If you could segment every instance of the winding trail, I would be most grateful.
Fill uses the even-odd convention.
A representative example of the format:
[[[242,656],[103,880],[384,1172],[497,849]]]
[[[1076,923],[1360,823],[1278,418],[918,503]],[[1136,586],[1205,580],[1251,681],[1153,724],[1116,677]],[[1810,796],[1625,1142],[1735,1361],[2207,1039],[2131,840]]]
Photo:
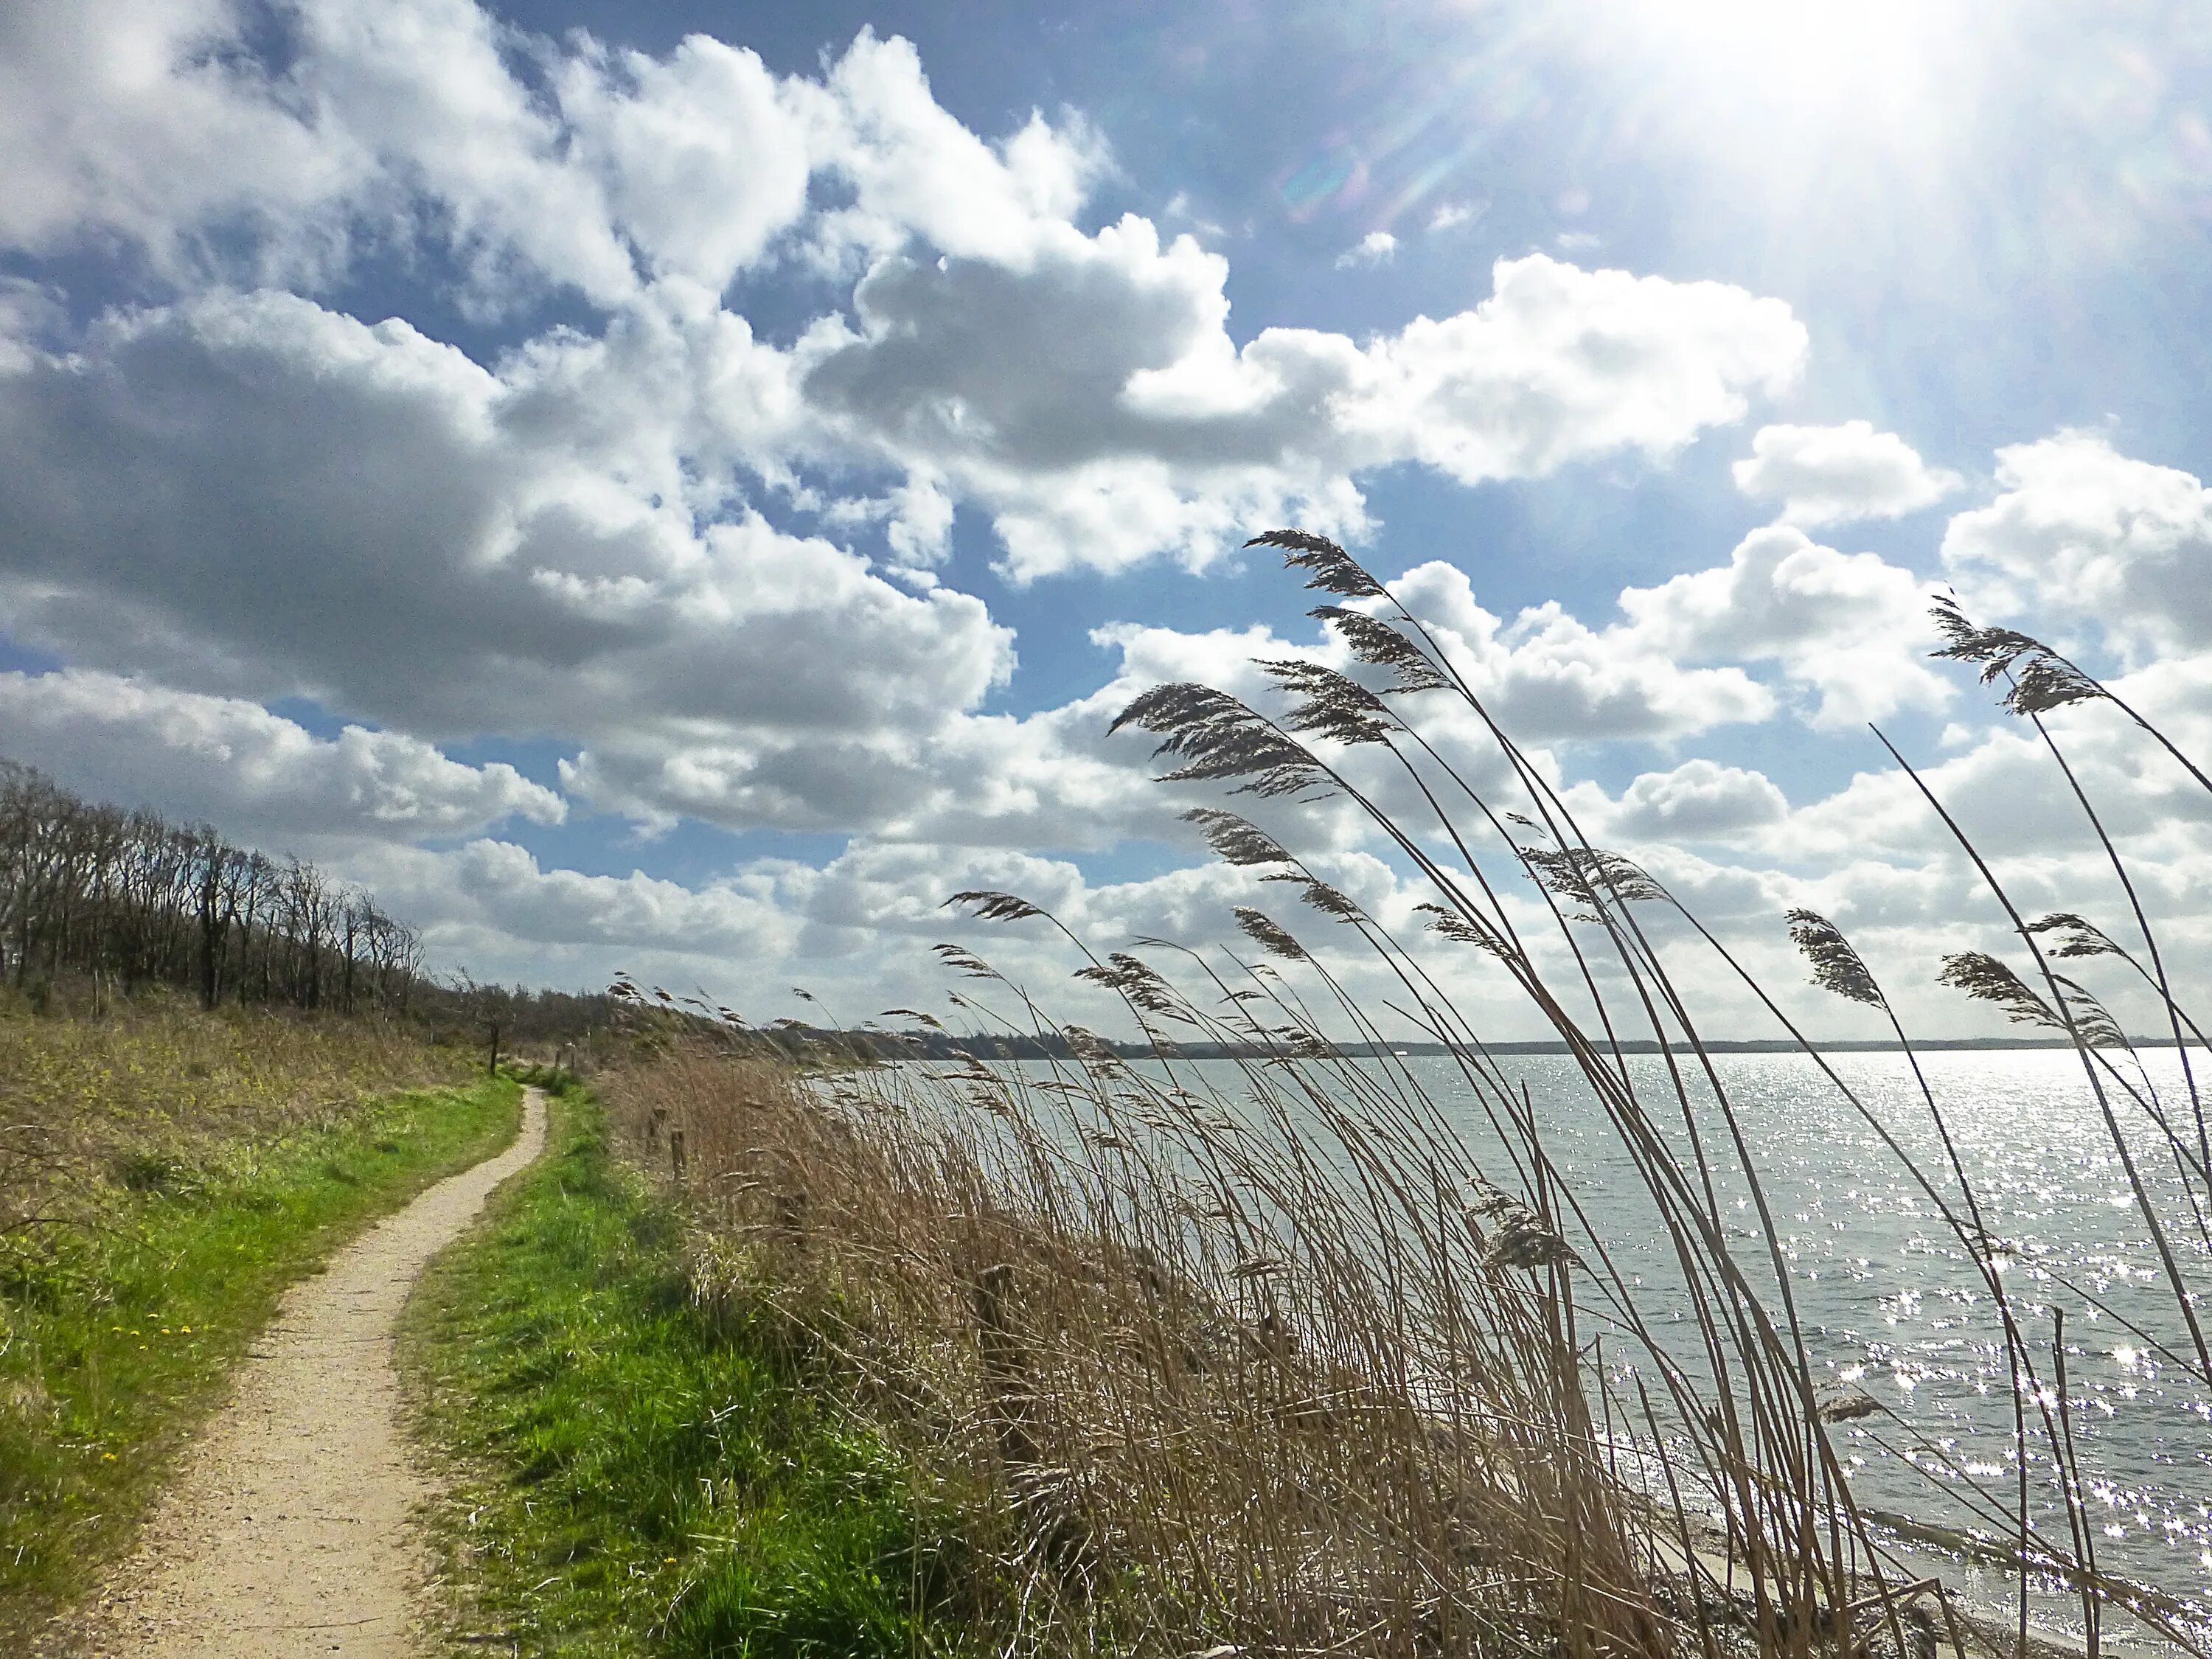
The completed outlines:
[[[393,1341],[399,1312],[429,1259],[466,1229],[499,1183],[534,1161],[546,1140],[544,1098],[529,1090],[520,1133],[507,1151],[438,1184],[336,1255],[323,1273],[293,1287],[235,1377],[233,1397],[194,1443],[143,1531],[137,1548],[76,1619],[64,1650],[105,1659],[250,1659],[338,1654],[355,1659],[397,1659],[428,1650],[417,1638],[432,1560],[411,1513],[433,1491],[403,1431]]]

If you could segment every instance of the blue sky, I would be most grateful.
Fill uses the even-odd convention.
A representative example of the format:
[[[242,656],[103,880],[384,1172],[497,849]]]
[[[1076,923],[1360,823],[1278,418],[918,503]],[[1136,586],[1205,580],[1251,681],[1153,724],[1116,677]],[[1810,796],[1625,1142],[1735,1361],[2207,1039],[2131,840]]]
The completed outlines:
[[[1024,888],[1098,939],[1218,937],[1249,884],[1204,859],[1110,712],[1152,678],[1251,683],[1249,656],[1330,653],[1296,584],[1243,537],[1289,521],[1336,533],[1423,605],[1596,833],[1645,860],[1787,981],[1783,908],[1831,910],[1901,982],[1926,982],[1943,949],[1997,939],[1962,870],[1864,727],[1876,720],[2018,863],[2032,902],[2099,912],[2118,899],[2039,761],[1969,684],[1926,664],[1925,596],[1953,585],[1977,613],[2059,637],[2190,741],[2212,734],[2205,322],[2212,301],[2212,29],[2192,8],[1822,0],[1070,7],[471,4],[466,0],[141,0],[15,9],[0,33],[0,748],[90,793],[155,805],[331,864],[422,925],[440,965],[574,986],[625,968],[780,1014],[803,982],[854,1012],[933,994],[938,899],[963,884]],[[2203,810],[2094,709],[2065,721],[2195,962],[2205,945]],[[1361,900],[1395,921],[1419,896],[1346,817],[1320,808],[1284,820]],[[1041,942],[994,946],[1043,984],[1065,968]],[[1467,992],[1510,1036],[1527,1018],[1474,977]],[[1930,997],[1933,1028],[1986,1030],[1978,1011]]]

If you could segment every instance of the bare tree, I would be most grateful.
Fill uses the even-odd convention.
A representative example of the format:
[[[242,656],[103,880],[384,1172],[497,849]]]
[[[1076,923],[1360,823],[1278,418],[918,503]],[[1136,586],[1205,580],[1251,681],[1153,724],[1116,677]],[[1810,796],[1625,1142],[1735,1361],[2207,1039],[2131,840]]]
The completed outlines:
[[[91,981],[96,997],[155,983],[191,991],[210,1010],[226,998],[316,1009],[334,1000],[343,1012],[404,1012],[421,976],[422,949],[413,931],[380,911],[368,894],[340,884],[296,857],[279,860],[226,842],[210,825],[176,825],[148,811],[131,811],[78,799],[29,768],[0,760],[0,972],[34,997],[64,978]]]

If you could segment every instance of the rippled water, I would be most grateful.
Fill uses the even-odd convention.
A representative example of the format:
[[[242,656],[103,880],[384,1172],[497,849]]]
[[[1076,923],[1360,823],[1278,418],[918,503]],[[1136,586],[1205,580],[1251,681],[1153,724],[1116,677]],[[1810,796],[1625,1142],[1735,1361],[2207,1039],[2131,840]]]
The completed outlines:
[[[2071,1051],[1944,1051],[1923,1059],[1992,1234],[2020,1247],[2005,1280],[2026,1338],[2041,1350],[2046,1385],[2056,1310],[2063,1310],[2069,1419],[2086,1483],[2100,1568],[2212,1609],[2212,1419],[2202,1383],[2120,1323],[2124,1319],[2180,1354],[2191,1352],[2185,1328],[2116,1152]],[[1717,1066],[1739,1108],[1779,1237],[1810,1352],[1832,1379],[1873,1391],[1901,1422],[1874,1418],[1836,1430],[1863,1504],[1923,1522],[1964,1526],[1972,1519],[1957,1493],[1972,1479],[2008,1494],[2017,1476],[2009,1374],[1992,1299],[1955,1237],[1872,1130],[1803,1055],[1720,1055]],[[1618,1264],[1663,1309],[1676,1276],[1632,1170],[1566,1058],[1505,1060],[1507,1073],[1526,1081],[1549,1140]],[[1948,1167],[1924,1103],[1901,1054],[1832,1055],[1831,1063],[1930,1175]],[[2154,1157],[2145,1141],[2137,1164],[2157,1190],[2183,1273],[2212,1314],[2212,1261],[2185,1221],[2172,1161]],[[1408,1064],[1479,1147],[1491,1133],[1449,1061],[1415,1057]],[[1729,1170],[1721,1182],[1747,1271],[1763,1267],[1767,1247],[1744,1182]],[[2008,1576],[1954,1557],[1929,1565],[1985,1603],[2011,1602]],[[2038,1623],[2061,1630],[2079,1626],[2078,1605],[2045,1591],[2032,1598]],[[2067,1520],[2046,1483],[2033,1503],[2039,1526],[2063,1540]],[[2151,1077],[2169,1100],[2179,1097],[2179,1061],[2171,1053],[2150,1057]],[[1656,1059],[1638,1082],[1660,1084]]]
[[[2048,1386],[2057,1312],[2064,1311],[2067,1408],[2099,1568],[2185,1602],[2203,1622],[2205,1650],[2212,1651],[2212,1401],[2186,1366],[2160,1357],[2192,1352],[2184,1321],[2106,1127],[2070,1049],[1934,1052],[1921,1058],[1991,1236],[2014,1248],[2004,1268],[2008,1298]],[[1888,1413],[1832,1429],[1863,1508],[1951,1534],[1980,1534],[2002,1547],[2008,1522],[1973,1511],[1967,1488],[1984,1486],[2012,1514],[2018,1473],[2011,1378],[1996,1307],[1972,1261],[1892,1152],[1805,1054],[1717,1055],[1772,1215],[1808,1352],[1827,1382],[1875,1394]],[[1677,1359],[1701,1370],[1679,1273],[1642,1182],[1570,1059],[1539,1055],[1500,1060],[1507,1078],[1527,1087],[1547,1146],[1661,1340],[1680,1330]],[[1902,1054],[1828,1055],[1828,1062],[1946,1196],[1956,1194],[1942,1144]],[[2212,1324],[2212,1255],[2190,1220],[2175,1169],[2141,1118],[2122,1117],[2186,1280]],[[1740,1264],[1766,1295],[1774,1284],[1760,1218],[1708,1098],[1698,1116]],[[1960,1589],[1983,1613],[2008,1620],[2017,1600],[2017,1573],[1960,1549],[1899,1534],[1898,1555]],[[1404,1063],[1504,1186],[1512,1165],[1452,1061],[1415,1055]],[[2040,1417],[2031,1408],[2031,1515],[2062,1552],[2070,1534],[2056,1490],[2040,1467]],[[2031,1617],[2046,1635],[2080,1638],[2079,1602],[2047,1581],[2031,1588]],[[1658,1057],[1630,1060],[1639,1094],[1661,1125],[1679,1115]],[[2124,1615],[2106,1616],[2108,1650],[2166,1652]],[[2149,1080],[2169,1103],[2185,1102],[2177,1056],[2148,1055]],[[1239,1067],[1212,1061],[1198,1067],[1229,1101],[1243,1095]]]

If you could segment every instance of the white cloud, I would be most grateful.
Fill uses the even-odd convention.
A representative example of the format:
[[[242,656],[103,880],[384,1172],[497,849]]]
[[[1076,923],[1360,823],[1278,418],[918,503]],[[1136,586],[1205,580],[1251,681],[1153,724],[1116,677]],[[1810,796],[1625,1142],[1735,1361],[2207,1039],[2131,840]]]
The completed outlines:
[[[1656,841],[1729,839],[1786,817],[1790,806],[1781,790],[1761,773],[1695,758],[1664,773],[1642,773],[1624,793],[1612,822],[1615,830],[1632,837]]]
[[[1997,480],[2003,492],[1987,507],[1960,513],[1951,520],[1942,547],[1945,563],[1972,586],[1969,599],[2009,612],[2027,609],[2092,620],[2118,643],[2140,653],[2202,651],[2212,642],[2212,494],[2191,473],[2128,459],[2097,434],[2070,431],[1998,451]]]
[[[862,984],[944,926],[935,904],[953,884],[1029,890],[1099,933],[1215,937],[1249,876],[1206,866],[1114,882],[1014,847],[1091,849],[1174,830],[1137,738],[1103,734],[1120,700],[1151,680],[1186,675],[1255,689],[1249,654],[1344,655],[1314,635],[1102,628],[1120,664],[1099,691],[1026,715],[994,711],[1014,662],[1012,634],[936,574],[960,518],[994,529],[1016,580],[1167,557],[1202,568],[1268,523],[1363,532],[1367,477],[1410,462],[1472,486],[1623,457],[1656,465],[1791,383],[1808,344],[1788,307],[1733,286],[1583,268],[1543,254],[1498,262],[1478,303],[1360,338],[1315,328],[1232,331],[1226,260],[1139,217],[1082,218],[1111,158],[1079,116],[1033,114],[997,135],[971,132],[937,102],[911,46],[865,33],[813,75],[776,76],[754,54],[696,36],[656,57],[520,35],[465,0],[305,0],[285,65],[255,69],[240,13],[214,0],[123,3],[91,26],[35,6],[0,20],[0,240],[23,252],[131,249],[175,295],[70,329],[52,293],[0,286],[0,597],[13,638],[76,664],[64,674],[0,680],[9,746],[182,810],[343,844],[349,868],[430,926],[442,960],[591,983],[617,965],[681,981],[722,960]],[[1561,775],[1550,744],[1674,741],[1794,708],[1822,726],[1943,705],[1913,573],[1790,527],[1914,511],[1957,485],[1893,436],[1857,423],[1762,430],[1738,480],[1790,521],[1747,536],[1725,563],[1624,593],[1617,621],[1546,605],[1493,615],[1459,569],[1426,564],[1397,585],[1541,769]],[[2071,434],[2001,455],[1999,501],[1953,521],[1946,560],[2021,599],[2109,602],[2144,653],[2204,642],[2205,494],[2197,482]],[[1759,772],[1694,759],[1637,777],[1604,817],[1715,915],[1767,917],[1794,879],[1752,865],[1865,858],[1833,895],[1887,918],[1956,908],[1958,890],[1911,799],[1871,783],[1795,811]],[[558,739],[572,796],[657,824],[677,816],[856,836],[820,866],[765,860],[705,886],[558,870],[499,840],[434,854],[393,839],[482,835],[505,817],[556,817],[562,799],[500,766],[461,766],[434,744],[486,733]],[[526,322],[550,288],[573,319],[480,362],[398,320],[368,325],[272,287],[329,284],[366,248],[409,259],[441,295]],[[1410,900],[1340,810],[1280,806],[1285,823],[1379,913]],[[2001,804],[2034,757],[1981,739],[1942,783]],[[2212,696],[2185,662],[2141,673],[2145,700],[2212,728]],[[252,702],[292,695],[374,724],[320,739]],[[784,284],[772,338],[720,301],[749,272]],[[2078,877],[2079,831],[2021,812],[1996,833],[2053,836],[2052,892]],[[2148,799],[2118,832],[2154,843],[2162,775],[2114,767],[2099,781]],[[1740,866],[1665,853],[1674,837],[1736,847]],[[763,509],[883,547],[892,570]],[[1426,712],[1447,738],[1480,737],[1439,697]],[[1471,223],[1480,205],[1445,204],[1429,232]]]
[[[849,781],[823,769],[817,795],[798,757],[924,732],[975,702],[1011,669],[1010,638],[975,599],[948,590],[908,593],[829,542],[787,536],[742,512],[696,531],[676,455],[636,444],[622,404],[601,404],[594,375],[563,385],[567,364],[520,357],[497,376],[395,321],[371,329],[287,295],[220,295],[105,323],[76,357],[44,358],[0,381],[0,441],[15,461],[0,477],[0,585],[15,636],[89,665],[149,672],[188,689],[260,698],[306,695],[341,714],[431,736],[553,732],[604,757],[696,747],[783,766],[793,786],[769,821],[811,828],[848,821]],[[651,404],[650,366],[633,362],[628,398]]]
[[[694,36],[660,58],[508,33],[471,0],[301,0],[296,54],[281,73],[253,68],[242,14],[205,0],[186,15],[129,11],[112,36],[79,40],[56,24],[15,24],[30,72],[0,145],[24,210],[0,234],[39,251],[103,236],[132,238],[169,270],[322,280],[362,240],[439,243],[459,261],[464,303],[508,309],[548,284],[574,287],[606,311],[605,339],[549,335],[519,354],[536,367],[656,346],[648,416],[628,457],[726,501],[737,471],[788,488],[802,471],[892,473],[884,501],[894,550],[915,564],[941,556],[952,511],[967,505],[993,521],[1017,580],[1082,565],[1112,570],[1164,553],[1202,566],[1256,521],[1294,515],[1350,533],[1365,524],[1358,475],[1412,459],[1468,483],[1534,476],[1623,449],[1662,459],[1797,372],[1804,332],[1784,305],[1729,287],[1581,270],[1539,257],[1499,264],[1490,300],[1362,345],[1335,333],[1275,328],[1239,345],[1227,331],[1226,263],[1133,216],[1086,236],[1073,222],[1110,160],[1080,118],[1036,115],[995,142],[972,133],[935,101],[912,46],[864,32],[817,76],[774,77],[753,54]],[[788,256],[823,276],[859,274],[851,324],[825,310],[788,349],[769,349],[710,302],[738,271]],[[544,73],[533,90],[508,65],[520,52]]]
[[[820,85],[793,81],[788,91],[808,114],[817,167],[837,176],[853,191],[850,204],[830,210],[816,239],[817,252],[834,260],[849,249],[884,254],[916,236],[951,258],[982,258],[1018,267],[1062,238],[1093,183],[1110,165],[1103,144],[1079,118],[1056,128],[1037,113],[1004,142],[987,144],[935,102],[913,46],[902,39],[880,40],[865,29]]]
[[[826,322],[797,348],[805,397],[846,445],[940,480],[991,513],[1018,580],[1084,566],[1117,570],[1164,550],[1200,567],[1237,543],[1245,526],[1295,516],[1322,530],[1358,531],[1365,520],[1356,475],[1412,459],[1467,483],[1545,476],[1576,461],[1626,450],[1663,459],[1710,426],[1740,419],[1752,394],[1779,388],[1798,372],[1806,337],[1785,306],[1728,287],[1580,270],[1540,255],[1497,263],[1493,295],[1473,309],[1358,344],[1340,334],[1270,328],[1239,348],[1227,333],[1226,261],[1183,236],[1164,246],[1149,222],[1130,216],[1087,239],[1070,233],[1023,266],[904,257],[881,261],[855,290],[859,331]]]
[[[1171,553],[1198,565],[1263,521],[1361,528],[1356,473],[1413,457],[1468,480],[1532,476],[1622,448],[1662,457],[1796,371],[1804,334],[1784,307],[1731,289],[1582,270],[1539,257],[1499,264],[1491,300],[1361,346],[1338,334],[1272,329],[1239,348],[1227,333],[1226,262],[1133,217],[1085,236],[1068,220],[1103,159],[1078,120],[1032,121],[996,145],[974,137],[933,103],[910,47],[864,35],[821,81],[776,81],[748,55],[695,40],[659,61],[577,46],[536,97],[507,76],[494,26],[456,0],[362,10],[315,6],[290,80],[375,181],[331,198],[390,216],[417,199],[465,262],[468,296],[495,299],[518,262],[609,305],[601,331],[549,331],[489,368],[394,319],[369,327],[287,293],[210,288],[167,306],[111,313],[64,352],[27,309],[0,370],[0,436],[15,463],[0,479],[0,580],[16,637],[75,661],[229,698],[295,696],[428,738],[550,733],[577,746],[567,787],[652,823],[686,811],[728,823],[1096,844],[1136,821],[1126,761],[1103,755],[1069,709],[1019,720],[973,712],[1012,668],[1011,639],[976,599],[922,579],[892,584],[852,551],[774,531],[745,502],[755,478],[846,526],[883,521],[890,552],[914,567],[942,556],[957,509],[979,506],[997,526],[1018,578]],[[1648,652],[1622,663],[1571,618],[1534,616],[1497,635],[1498,693],[1541,733],[1676,733],[1765,712],[1766,695],[1734,669],[1678,672]],[[852,324],[826,315],[786,348],[767,345],[714,298],[727,275],[787,246],[827,262],[864,258]],[[856,470],[890,478],[878,495],[824,495],[809,473],[848,486]],[[801,185],[826,171],[850,191],[811,218]],[[142,78],[174,78],[184,47],[166,35]],[[481,154],[450,155],[458,123],[482,131]],[[695,188],[716,210],[677,211]],[[190,241],[191,197],[170,240]]]
[[[1358,243],[1338,256],[1334,262],[1336,269],[1372,268],[1392,262],[1398,246],[1397,238],[1387,230],[1377,230],[1364,235]]]
[[[1593,630],[1555,603],[1525,609],[1509,623],[1480,605],[1465,571],[1438,560],[1419,566],[1389,580],[1391,590],[1421,621],[1468,684],[1516,740],[1534,745],[1563,741],[1670,739],[1734,722],[1764,720],[1774,710],[1771,695],[1735,667],[1686,667],[1624,629]],[[1254,657],[1310,656],[1342,670],[1353,665],[1350,653],[1329,634],[1319,649],[1258,629],[1190,635],[1160,628],[1108,629],[1100,635],[1121,647],[1128,690],[1157,681],[1191,679],[1256,694],[1263,682],[1246,666]],[[1480,726],[1442,697],[1419,699],[1405,712],[1445,723],[1457,738],[1480,747]]]
[[[1777,392],[1796,377],[1806,353],[1806,332],[1784,305],[1717,282],[1678,283],[1610,270],[1590,271],[1536,254],[1494,266],[1494,295],[1473,309],[1438,321],[1421,318],[1368,349],[1345,422],[1352,433],[1383,442],[1385,453],[1418,459],[1468,484],[1498,477],[1543,476],[1575,459],[1621,448],[1661,458],[1686,446],[1704,427],[1740,420],[1753,393]]]
[[[512,816],[553,824],[565,817],[566,805],[556,793],[527,781],[506,763],[465,766],[416,738],[349,725],[333,738],[320,738],[255,702],[178,692],[135,679],[74,668],[45,675],[0,674],[0,722],[9,757],[39,767],[70,787],[100,799],[152,802],[170,815],[210,821],[238,838],[311,836],[321,841],[474,835]]]
[[[243,37],[240,18],[227,0],[120,0],[97,7],[42,4],[0,8],[0,242],[46,253],[112,236],[136,244],[157,267],[175,271],[203,262],[206,234],[218,226],[242,224],[263,240],[272,264],[319,264],[333,228],[322,216],[331,201],[365,184],[369,164],[359,148],[290,102],[282,88],[234,53]]]
[[[1458,636],[1481,670],[1474,682],[1510,732],[1539,740],[1669,739],[1687,736],[1722,725],[1765,720],[1775,708],[1771,695],[1737,667],[1688,667],[1621,629],[1594,630],[1553,603],[1524,611],[1511,625],[1486,641],[1479,633]]]
[[[556,112],[530,92],[506,66],[502,27],[473,0],[392,0],[370,6],[354,0],[301,0],[296,11],[301,48],[289,78],[293,100],[318,111],[344,149],[372,157],[374,169],[347,206],[374,210],[395,234],[407,234],[413,198],[428,198],[442,238],[464,261],[473,299],[501,309],[535,276],[574,286],[600,304],[617,304],[635,293],[637,273],[598,181],[567,154],[568,136]]]
[[[2112,915],[2124,905],[2096,830],[2043,740],[2033,728],[2008,721],[1917,767],[1919,783],[1891,767],[1860,772],[1841,788],[1796,809],[1766,832],[1766,844],[1774,855],[1814,866],[1877,860],[1909,866],[1943,865],[1962,884],[1927,918],[1933,924],[1956,912],[1961,895],[1976,908],[1977,879],[1920,788],[1924,784],[2009,882],[2021,884],[2022,906]],[[2212,850],[2212,799],[2160,749],[2108,704],[2094,702],[2054,712],[2045,721],[2104,826],[2143,884],[2164,890],[2152,914],[2185,918],[2202,911],[2200,901],[2188,894],[2186,871]],[[2120,688],[2158,701],[2157,716],[2185,738],[2196,738],[2212,725],[2184,707],[2191,690],[2201,698],[2212,676],[2199,669],[2187,691],[2166,675],[2130,677]]]
[[[1850,726],[1887,716],[1901,708],[1941,708],[1950,696],[1950,686],[1925,660],[1931,636],[1924,586],[1911,573],[1869,553],[1844,554],[1814,543],[1796,529],[1778,525],[1753,532],[1733,550],[1729,565],[1677,576],[1653,588],[1626,590],[1620,602],[1647,648],[1675,659],[1778,662],[1790,678],[1818,695],[1811,721],[1824,726]]]
[[[250,280],[328,281],[368,243],[430,241],[459,257],[471,303],[506,310],[537,284],[570,285],[604,307],[634,299],[641,275],[685,277],[718,292],[736,271],[762,261],[804,212],[810,179],[829,175],[850,198],[813,226],[813,256],[833,266],[920,235],[948,254],[1017,260],[1073,213],[1108,161],[1102,144],[1079,121],[1032,120],[995,145],[975,137],[934,102],[912,46],[864,31],[820,79],[772,76],[754,53],[693,35],[659,60],[574,35],[562,46],[520,35],[471,0],[296,0],[281,9],[294,49],[281,71],[261,65],[252,48],[260,14],[240,0],[122,1],[113,6],[13,9],[0,26],[0,242],[44,252],[119,237],[179,281],[213,271]],[[517,55],[536,58],[548,85],[534,92],[509,66]]]
[[[1930,505],[1960,488],[1963,481],[1955,472],[1930,467],[1897,434],[1876,432],[1869,422],[1855,420],[1828,427],[1771,425],[1759,429],[1753,440],[1753,455],[1735,464],[1733,472],[1737,489],[1754,498],[1781,501],[1780,519],[1804,528],[1871,518],[1894,518]]]
[[[1487,210],[1487,202],[1447,202],[1439,204],[1431,213],[1425,228],[1430,234],[1441,234],[1478,221]]]
[[[738,272],[761,260],[775,237],[800,219],[814,158],[802,108],[753,52],[699,34],[684,39],[665,60],[635,52],[594,52],[561,64],[560,102],[586,166],[601,182],[610,210],[656,276],[681,275],[718,294]]]
[[[799,924],[775,903],[768,882],[745,878],[693,887],[634,872],[623,877],[545,868],[525,848],[481,838],[446,852],[403,848],[372,848],[334,862],[339,872],[371,887],[386,908],[421,928],[433,958],[447,966],[465,964],[480,977],[600,988],[620,969],[629,969],[687,993],[702,975],[723,981],[726,995],[731,963],[776,963],[797,945]]]
[[[1679,575],[1653,588],[1626,588],[1619,598],[1626,622],[1595,628],[1553,603],[1526,608],[1509,623],[1478,604],[1467,574],[1441,561],[1419,566],[1391,581],[1392,590],[1431,627],[1472,685],[1516,735],[1534,741],[1680,738],[1727,724],[1766,720],[1780,707],[1771,690],[1747,674],[1744,664],[1774,663],[1790,684],[1814,695],[1803,717],[1815,726],[1853,726],[1906,708],[1942,708],[1952,689],[1924,660],[1931,634],[1919,579],[1871,554],[1840,554],[1784,526],[1754,532],[1734,550],[1728,564]]]

